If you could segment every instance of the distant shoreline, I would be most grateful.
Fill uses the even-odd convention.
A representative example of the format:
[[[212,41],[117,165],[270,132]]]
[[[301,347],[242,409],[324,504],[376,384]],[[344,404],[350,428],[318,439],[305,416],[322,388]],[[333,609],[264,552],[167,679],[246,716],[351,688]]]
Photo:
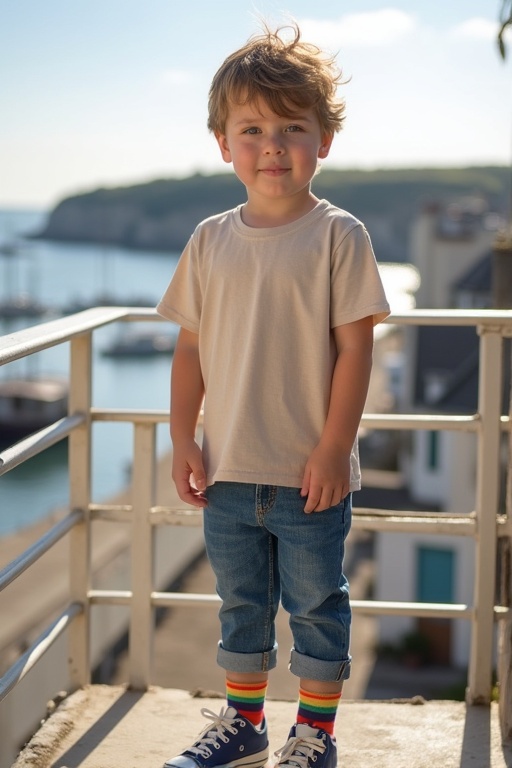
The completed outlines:
[[[130,249],[166,252],[181,251],[198,223],[207,217],[235,207],[245,200],[245,191],[233,173],[206,175],[197,174],[183,179],[162,179],[130,186],[103,188],[66,197],[50,211],[45,225],[30,237],[62,242],[95,243],[104,246],[114,245]],[[347,210],[365,222],[379,254],[379,259],[385,261],[406,261],[409,225],[418,211],[427,204],[446,204],[467,196],[482,198],[490,210],[506,215],[510,205],[510,169],[506,166],[478,166],[465,168],[441,168],[366,170],[324,170],[314,179],[313,190],[317,196]]]

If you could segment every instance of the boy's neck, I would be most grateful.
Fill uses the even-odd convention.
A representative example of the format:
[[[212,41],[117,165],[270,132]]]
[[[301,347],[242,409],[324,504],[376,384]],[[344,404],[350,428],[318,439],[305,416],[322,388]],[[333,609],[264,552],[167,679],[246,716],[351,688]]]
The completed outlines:
[[[298,199],[294,198],[288,198],[280,200],[272,200],[257,198],[250,195],[241,210],[241,215],[243,223],[250,227],[259,228],[268,228],[281,226],[294,222],[315,208],[320,200],[310,191],[307,196],[305,195]]]

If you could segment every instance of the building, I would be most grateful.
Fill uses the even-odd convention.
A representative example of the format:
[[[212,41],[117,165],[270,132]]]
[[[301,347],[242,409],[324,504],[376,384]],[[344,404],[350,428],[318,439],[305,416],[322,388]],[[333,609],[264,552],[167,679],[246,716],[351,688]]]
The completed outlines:
[[[412,229],[411,260],[421,274],[421,284],[416,296],[418,307],[437,309],[453,308],[479,309],[492,307],[492,247],[499,223],[498,216],[489,213],[482,201],[471,199],[447,206],[429,205],[420,214]],[[407,413],[470,414],[477,412],[479,373],[478,338],[474,327],[428,326],[405,329],[400,386],[394,385],[397,410]],[[403,534],[396,536],[380,533],[377,540],[377,599],[469,604],[472,600],[474,577],[473,541],[463,537],[429,537],[424,534]],[[398,464],[412,501],[433,511],[471,514],[475,508],[477,449],[476,433],[462,431],[439,431],[415,430],[401,442]],[[468,666],[470,632],[466,621],[385,616],[380,621],[382,643],[401,643],[406,636],[426,645],[428,657],[435,663]],[[510,360],[505,366],[502,399],[503,413],[507,413],[510,384]]]

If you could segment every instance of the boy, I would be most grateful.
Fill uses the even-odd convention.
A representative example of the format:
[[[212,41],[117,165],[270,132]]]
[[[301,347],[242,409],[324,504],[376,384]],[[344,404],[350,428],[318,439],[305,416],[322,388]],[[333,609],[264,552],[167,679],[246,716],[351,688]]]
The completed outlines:
[[[214,133],[223,157],[246,187],[247,201],[237,208],[202,222],[189,240],[171,282],[158,306],[158,312],[181,326],[173,361],[171,389],[171,433],[173,444],[173,477],[181,500],[204,508],[205,542],[222,602],[218,664],[226,670],[227,707],[218,714],[202,711],[212,721],[189,749],[166,763],[167,768],[260,768],[268,758],[268,736],[263,710],[268,673],[276,664],[275,615],[280,601],[289,614],[294,643],[289,670],[300,678],[298,715],[286,745],[278,752],[280,766],[334,768],[337,761],[334,720],[343,685],[350,671],[349,638],[351,617],[347,581],[342,571],[344,543],[351,522],[351,492],[360,487],[356,439],[370,376],[374,325],[390,314],[366,229],[353,216],[312,195],[311,184],[319,159],[324,159],[344,118],[344,103],[335,96],[340,77],[333,60],[302,40],[297,27],[289,41],[268,29],[227,58],[213,79],[209,99],[209,129]],[[204,437],[201,449],[195,441],[195,429],[204,397]]]

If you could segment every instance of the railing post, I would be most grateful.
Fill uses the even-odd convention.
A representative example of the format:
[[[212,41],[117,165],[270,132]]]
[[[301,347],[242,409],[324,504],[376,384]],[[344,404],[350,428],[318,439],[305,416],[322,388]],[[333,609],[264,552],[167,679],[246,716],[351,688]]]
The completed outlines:
[[[499,622],[498,631],[498,671],[499,693],[499,706],[501,733],[502,739],[507,743],[512,742],[512,620],[510,616]],[[501,541],[500,553],[501,557],[500,568],[501,574],[501,597],[500,604],[505,606],[512,611],[512,538],[508,536]]]
[[[137,423],[135,427],[133,472],[132,481],[132,515],[131,583],[132,593],[129,648],[130,664],[129,685],[135,689],[146,689],[150,684],[153,632],[153,610],[151,604],[151,593],[154,588],[154,531],[149,519],[149,510],[154,505],[156,470],[156,425]]]
[[[88,684],[91,676],[90,649],[90,624],[88,594],[90,583],[90,536],[89,507],[91,492],[91,423],[90,415],[92,382],[92,342],[91,333],[71,339],[69,413],[84,412],[87,416],[85,423],[72,431],[69,440],[69,465],[70,503],[71,509],[83,509],[85,518],[70,531],[70,584],[71,600],[83,604],[83,612],[72,623],[69,630],[69,671],[72,688],[81,687]]]
[[[486,704],[490,702],[492,683],[495,589],[496,577],[497,521],[499,494],[502,379],[502,337],[499,328],[480,328],[479,389],[479,400],[478,407],[481,423],[478,438],[476,492],[477,535],[476,542],[474,597],[475,616],[472,621],[471,644],[467,697],[469,704]]]

